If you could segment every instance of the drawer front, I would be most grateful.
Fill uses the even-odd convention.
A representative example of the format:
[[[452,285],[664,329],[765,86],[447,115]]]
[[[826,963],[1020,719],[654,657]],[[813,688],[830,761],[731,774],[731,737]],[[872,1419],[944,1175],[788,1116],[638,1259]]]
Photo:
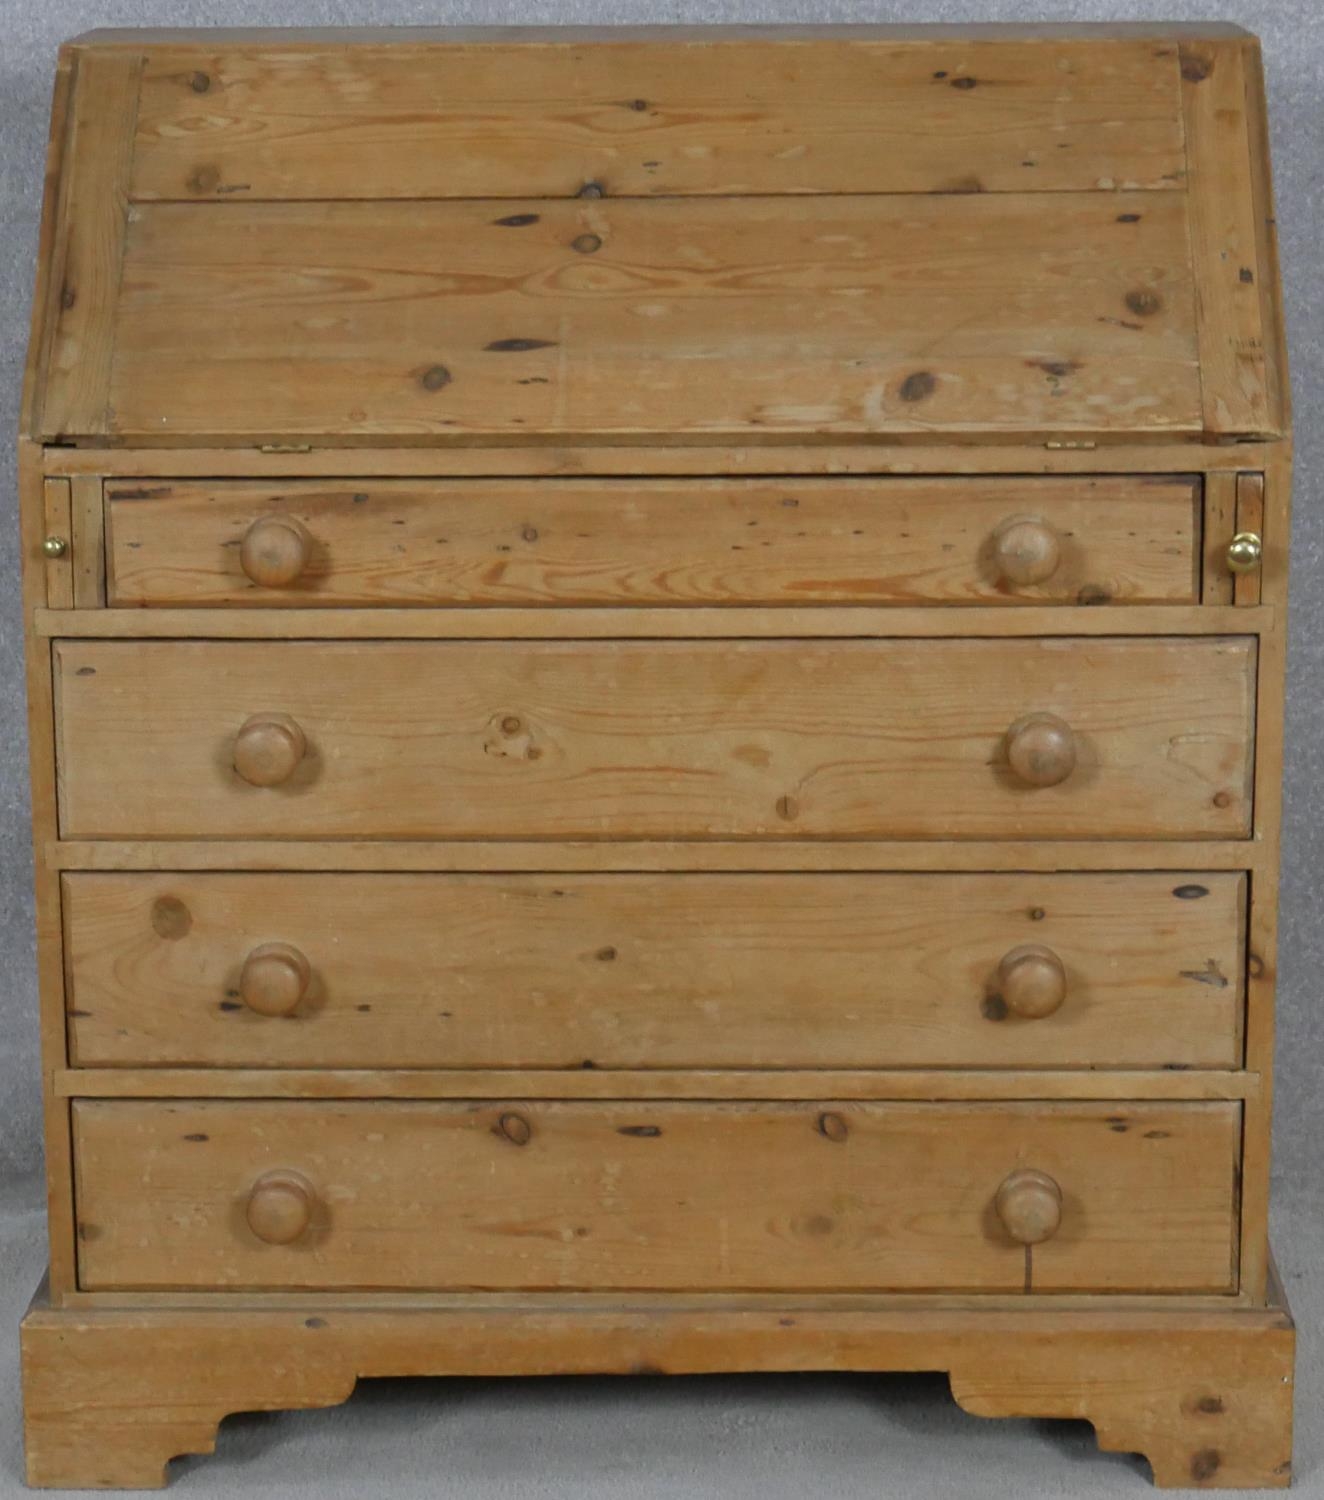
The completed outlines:
[[[593,1289],[1096,1291],[1231,1291],[1239,1106],[1232,1104],[972,1104],[386,1103],[81,1101],[74,1105],[81,1283],[84,1288]],[[1057,1229],[1030,1250],[1015,1237],[1039,1211],[1049,1231],[1053,1190],[1059,1197]]]
[[[1156,477],[764,480],[392,481],[111,483],[107,490],[108,587],[111,604],[199,606],[842,604],[1193,602],[1197,597],[1199,483],[1190,476]]]
[[[1235,874],[839,875],[603,875],[177,874],[70,874],[64,881],[72,1056],[82,1066],[710,1068],[714,1067],[1234,1067],[1239,1064],[1244,962],[1244,877]]]
[[[1255,641],[1245,638],[636,642],[63,642],[56,644],[61,834],[71,838],[718,837],[1242,837],[1249,831]]]

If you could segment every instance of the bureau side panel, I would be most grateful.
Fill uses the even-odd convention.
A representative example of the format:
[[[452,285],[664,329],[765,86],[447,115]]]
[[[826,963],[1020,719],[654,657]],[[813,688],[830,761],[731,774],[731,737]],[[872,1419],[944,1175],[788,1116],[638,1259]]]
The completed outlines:
[[[61,177],[53,265],[59,269],[48,286],[45,313],[50,332],[38,429],[45,437],[106,435],[111,429],[110,384],[123,264],[133,132],[142,57],[130,51],[79,51],[74,81],[67,152]]]
[[[1231,41],[1192,41],[1181,44],[1184,111],[1188,165],[1188,191],[1201,372],[1203,423],[1208,433],[1229,436],[1282,433],[1286,426],[1281,318],[1274,286],[1277,270],[1271,235],[1262,222],[1269,215],[1267,151],[1258,47],[1250,38]]]
[[[1259,640],[1255,798],[1256,839],[1263,855],[1251,879],[1249,896],[1245,1067],[1261,1079],[1259,1098],[1246,1110],[1243,1162],[1241,1268],[1244,1289],[1257,1300],[1266,1297],[1271,1270],[1268,1231],[1274,1068],[1275,1015],[1278,990],[1278,941],[1283,803],[1288,558],[1291,518],[1291,454],[1286,447],[1270,458],[1263,475],[1262,514],[1264,549],[1260,596],[1274,610]]]

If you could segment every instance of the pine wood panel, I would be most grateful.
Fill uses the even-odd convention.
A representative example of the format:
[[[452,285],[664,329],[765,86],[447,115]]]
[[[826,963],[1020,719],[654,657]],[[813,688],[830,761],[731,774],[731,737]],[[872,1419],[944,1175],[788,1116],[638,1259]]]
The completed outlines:
[[[85,475],[72,477],[73,546],[75,567],[73,580],[75,605],[81,609],[96,609],[106,604],[105,514],[101,480],[97,477]]]
[[[985,40],[967,36],[940,42],[702,36],[687,42],[614,40],[609,33],[593,46],[551,40],[340,46],[168,46],[152,49],[144,72],[132,190],[137,200],[570,197],[590,183],[612,195],[995,191],[1176,187],[1184,170],[1176,44],[1136,40]]]
[[[322,876],[71,874],[63,884],[72,1062],[79,1066],[571,1068],[843,1067],[1235,1067],[1238,1063],[1244,968],[1244,878],[1230,875],[868,876]],[[259,1015],[242,1002],[241,971],[250,952],[274,941],[294,946],[311,965],[308,989],[288,1018]],[[1066,967],[1066,999],[1054,1014],[1026,1020],[1003,1001],[997,969],[1004,954],[1027,942],[1048,947]]]
[[[1263,821],[1266,868],[1254,878],[1254,898],[1248,926],[1248,972],[1246,1032],[1246,1066],[1265,1071],[1264,1097],[1246,1114],[1243,1137],[1242,1250],[1241,1276],[1253,1295],[1261,1299],[1273,1278],[1268,1234],[1274,1085],[1275,1009],[1279,969],[1278,945],[1283,799],[1283,745],[1286,686],[1285,661],[1287,642],[1285,610],[1278,610],[1273,628],[1263,633],[1256,709],[1261,750],[1256,773],[1257,821]],[[1264,472],[1251,477],[1246,498],[1254,505],[1263,526],[1266,544],[1258,591],[1263,598],[1281,603],[1286,599],[1292,502],[1291,449],[1284,444],[1269,459]]]
[[[1249,34],[1241,38],[1242,67],[1246,90],[1245,112],[1251,165],[1250,187],[1254,220],[1261,321],[1265,340],[1266,404],[1277,433],[1287,435],[1292,429],[1292,405],[1287,354],[1272,165],[1270,154],[1270,134],[1263,62],[1259,40]]]
[[[71,609],[74,604],[73,554],[70,548],[72,533],[70,505],[70,479],[46,478],[43,482],[44,508],[43,512],[44,528],[41,554],[44,560],[45,586],[44,597],[46,606],[57,609]],[[66,548],[60,556],[50,557],[44,553],[47,539],[60,539]]]
[[[44,284],[48,300],[45,317],[51,343],[40,350],[46,376],[40,430],[45,436],[106,434],[112,418],[107,406],[124,250],[129,178],[142,58],[130,52],[92,51],[78,56],[62,171],[58,186],[60,210],[52,273]]]
[[[33,904],[36,970],[40,1004],[39,1022],[43,1115],[42,1123],[47,1235],[53,1296],[57,1303],[76,1280],[71,1129],[67,1102],[60,1098],[53,1079],[67,1064],[61,909],[58,874],[43,863],[42,850],[57,831],[52,655],[50,646],[31,635],[31,620],[48,595],[42,542],[46,532],[46,493],[39,447],[21,438],[17,450],[17,497],[19,510],[22,602],[26,626],[25,680],[34,870]]]
[[[583,1069],[346,1069],[203,1068],[153,1067],[72,1067],[52,1077],[52,1094],[59,1102],[79,1098],[136,1099],[210,1099],[395,1100],[520,1098],[622,1100],[810,1100],[828,1097],[859,1100],[964,1101],[1084,1100],[1089,1101],[1251,1101],[1257,1112],[1263,1105],[1265,1077],[1258,1073],[1201,1069],[1082,1069],[1060,1070],[999,1068],[952,1069]]]
[[[335,484],[226,481],[106,485],[109,601],[120,606],[612,605],[874,603],[1194,602],[1198,595],[1199,481],[1188,475],[1167,479],[1142,476],[1079,479],[705,480],[468,481],[415,483],[348,479]],[[306,560],[296,579],[263,587],[242,566],[241,547],[251,528],[272,517],[296,521],[308,532]],[[996,551],[1002,528],[1025,518],[1039,522],[1060,550],[1056,568],[1040,583],[1007,578]]]
[[[534,643],[63,642],[56,644],[61,830],[65,837],[883,837],[1233,837],[1249,831],[1255,642],[1245,637],[1140,640]],[[1059,785],[1028,788],[1010,773],[1003,747],[1008,730],[1029,714],[1052,714],[1072,728],[1078,767]],[[307,749],[282,786],[251,786],[233,769],[237,735],[251,716],[270,712],[293,717]]]
[[[52,839],[38,851],[44,871],[210,871],[443,873],[582,872],[826,872],[1029,873],[1164,870],[1178,874],[1211,871],[1264,873],[1270,866],[1262,840],[1173,839],[1160,842],[1045,839],[891,840],[810,841],[793,837],[763,840],[598,840],[503,839],[499,841],[453,840],[194,840],[174,838],[151,841]]]
[[[1206,607],[1216,608],[1234,603],[1234,576],[1227,564],[1228,546],[1236,530],[1236,495],[1238,475],[1225,471],[1206,475],[1204,479],[1203,532],[1205,559],[1203,575],[1202,599]]]
[[[1083,1314],[1102,1325],[1119,1314],[1142,1312],[1151,1316],[1189,1314],[1227,1319],[1228,1314],[1251,1313],[1262,1319],[1266,1304],[1251,1305],[1242,1292],[1112,1293],[1103,1301],[1097,1293],[1026,1292],[1021,1290],[1004,1293],[840,1291],[792,1293],[753,1291],[632,1292],[624,1305],[617,1292],[545,1291],[266,1291],[213,1289],[204,1294],[186,1291],[78,1291],[69,1298],[69,1309],[81,1315],[204,1312],[225,1317],[253,1313],[404,1313],[512,1313],[538,1317],[557,1314],[577,1320],[584,1314],[619,1312],[625,1305],[633,1313],[669,1318],[706,1313],[791,1311],[852,1315],[890,1313],[906,1315],[921,1325],[935,1313],[959,1313],[976,1317],[1000,1314]],[[1268,1306],[1281,1306],[1281,1289],[1270,1292]]]
[[[1236,531],[1254,533],[1260,537],[1265,549],[1265,559],[1271,575],[1281,573],[1285,568],[1285,560],[1280,553],[1281,541],[1266,532],[1264,499],[1265,479],[1264,473],[1241,473],[1236,478]],[[1234,581],[1234,602],[1239,607],[1253,607],[1261,603],[1264,568],[1264,564],[1252,572],[1236,575]]]
[[[61,187],[69,131],[75,67],[72,49],[65,47],[58,56],[53,79],[51,111],[45,155],[41,212],[36,247],[36,266],[29,317],[26,359],[23,370],[18,427],[20,449],[41,430],[39,413],[54,333],[54,320],[51,315],[52,289],[62,272],[66,246],[61,234],[61,219],[64,209]],[[53,477],[56,471],[47,469],[47,477]]]
[[[82,1308],[75,1318],[54,1313],[39,1293],[23,1323],[22,1349],[30,1483],[67,1488],[114,1484],[138,1488],[161,1486],[168,1457],[213,1451],[219,1421],[231,1412],[331,1406],[349,1399],[359,1378],[391,1376],[575,1374],[647,1375],[790,1370],[949,1370],[955,1400],[972,1415],[1087,1419],[1103,1450],[1145,1454],[1159,1486],[1269,1487],[1290,1483],[1295,1333],[1280,1285],[1264,1309],[1212,1309],[1187,1295],[1181,1308],[1129,1305],[1122,1296],[1084,1312],[1062,1296],[991,1307],[955,1298],[935,1309],[927,1299],[712,1294],[654,1298],[634,1293],[628,1305],[586,1305],[572,1293],[456,1294],[385,1306],[344,1305],[326,1294],[255,1305],[261,1294],[246,1294],[244,1306],[153,1308]],[[1074,1447],[1063,1461],[1063,1487],[1079,1479]]]
[[[1261,279],[1276,272],[1271,243],[1264,242],[1262,221],[1273,209],[1268,202],[1267,163],[1253,159],[1247,72],[1259,72],[1259,58],[1238,47],[1189,41],[1180,47],[1188,149],[1191,238],[1196,280],[1205,426],[1210,432],[1261,434],[1281,431],[1278,318]]]
[[[767,446],[705,442],[687,447],[657,443],[491,445],[448,447],[404,443],[372,449],[371,456],[344,452],[354,439],[325,433],[316,444],[195,446],[174,448],[150,445],[145,435],[137,444],[107,448],[50,447],[44,453],[45,472],[53,476],[84,475],[158,483],[171,479],[257,478],[265,481],[319,478],[341,482],[354,467],[377,478],[550,477],[673,477],[829,475],[838,476],[1095,475],[1105,463],[1110,474],[1216,473],[1261,467],[1281,448],[1272,440],[1248,440],[1234,445],[1206,445],[1195,435],[1179,441],[1141,437],[1109,443],[1104,451],[1088,440],[1005,438],[990,446],[960,445],[938,438],[892,446],[806,439]]]
[[[1037,194],[534,202],[522,214],[494,201],[134,206],[129,217],[110,394],[117,438],[277,440],[325,434],[410,441],[471,437],[798,437],[1001,433],[1168,434],[1200,431],[1200,387],[1185,205],[1180,194],[1055,194],[1049,214]]]
[[[1066,632],[1079,638],[1254,635],[1274,628],[1277,608],[1135,605],[1121,610],[1086,608],[1065,615],[1057,606],[1028,604],[1014,609],[975,607],[965,609],[900,606],[883,610],[875,606],[592,606],[550,610],[540,606],[461,608],[304,607],[270,611],[205,607],[89,611],[36,609],[34,621],[38,636],[51,639],[170,640],[194,637],[210,640],[572,641],[789,639],[1000,638],[1026,639]]]
[[[74,1104],[80,1226],[80,1285],[86,1288],[614,1288],[1230,1291],[1239,1107],[1232,1104],[1157,1105],[601,1104],[519,1101],[501,1104],[343,1104],[80,1101]],[[1029,1253],[1004,1231],[992,1200],[1009,1172],[1028,1166],[1053,1175],[1063,1191],[1062,1227]],[[252,1184],[276,1169],[300,1172],[316,1199],[306,1236],[284,1247],[260,1242],[244,1220]]]

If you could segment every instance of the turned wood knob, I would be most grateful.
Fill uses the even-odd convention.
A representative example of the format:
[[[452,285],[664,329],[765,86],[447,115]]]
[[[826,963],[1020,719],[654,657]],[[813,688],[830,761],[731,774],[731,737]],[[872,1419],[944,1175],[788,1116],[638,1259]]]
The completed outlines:
[[[994,560],[1000,575],[1012,584],[1029,585],[1045,582],[1056,570],[1060,561],[1060,541],[1054,529],[1044,521],[1031,517],[1017,517],[1004,522],[994,534],[993,545]]]
[[[293,517],[267,516],[254,521],[245,534],[240,548],[240,564],[243,571],[254,584],[268,588],[277,588],[291,585],[302,575],[311,557],[312,539],[303,524]]]
[[[317,1200],[315,1190],[301,1174],[286,1169],[265,1173],[251,1187],[246,1208],[246,1218],[252,1233],[263,1242],[274,1245],[290,1245],[304,1235],[309,1228]]]
[[[1027,1019],[1044,1018],[1056,1012],[1065,1001],[1067,988],[1065,968],[1060,958],[1048,947],[1037,944],[1026,944],[1012,949],[1001,960],[997,973],[999,992],[1008,1009],[1013,1013]]]
[[[1038,1244],[1051,1238],[1060,1227],[1062,1204],[1061,1191],[1054,1179],[1045,1173],[1032,1169],[1021,1169],[1010,1174],[999,1187],[995,1200],[996,1211],[1003,1225],[1012,1239],[1024,1245]]]
[[[1026,785],[1036,787],[1054,786],[1066,780],[1076,768],[1077,752],[1074,733],[1065,722],[1051,714],[1041,713],[1026,716],[1008,728],[1005,742],[1007,762],[1013,774]]]
[[[295,720],[284,714],[265,713],[250,717],[239,730],[235,741],[233,762],[235,770],[240,777],[254,786],[271,787],[285,782],[295,771],[305,755],[307,747],[305,735]]]
[[[307,993],[311,978],[311,969],[307,958],[293,945],[278,942],[260,946],[249,954],[242,968],[239,983],[239,993],[244,1003],[257,1014],[272,1017],[288,1015],[295,1011]]]

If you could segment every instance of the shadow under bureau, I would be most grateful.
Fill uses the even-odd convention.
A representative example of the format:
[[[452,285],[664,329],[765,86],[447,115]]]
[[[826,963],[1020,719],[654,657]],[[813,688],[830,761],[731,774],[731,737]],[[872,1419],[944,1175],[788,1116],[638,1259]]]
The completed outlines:
[[[60,54],[20,454],[51,1266],[22,1331],[29,1478],[39,1486],[153,1486],[174,1454],[209,1450],[227,1412],[331,1405],[373,1375],[940,1369],[971,1413],[1087,1418],[1105,1447],[1144,1452],[1161,1485],[1285,1485],[1290,1472],[1293,1331],[1266,1242],[1290,442],[1260,68],[1256,42],[1232,28],[92,33]]]

